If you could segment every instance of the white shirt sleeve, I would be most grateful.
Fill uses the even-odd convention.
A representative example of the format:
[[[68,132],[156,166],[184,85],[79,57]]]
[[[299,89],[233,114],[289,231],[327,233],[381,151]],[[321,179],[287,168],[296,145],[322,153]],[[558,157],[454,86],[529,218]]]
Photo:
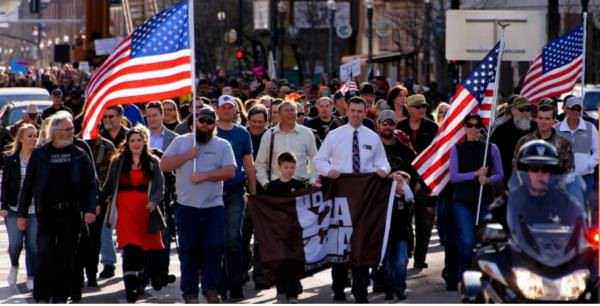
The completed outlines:
[[[331,133],[327,135],[322,143],[320,148],[314,157],[313,162],[314,168],[318,174],[325,176],[332,170],[332,166],[330,162],[330,157],[332,154],[331,141],[332,135]]]
[[[271,138],[272,130],[267,130],[264,134],[261,141],[255,162],[256,174],[257,180],[263,187],[268,183],[267,166]]]
[[[316,142],[314,134],[311,132],[307,138],[309,143],[308,144],[308,150],[307,154],[308,160],[307,169],[309,174],[310,174],[309,178],[309,182],[313,185],[316,181],[318,174],[313,161],[317,153]]]

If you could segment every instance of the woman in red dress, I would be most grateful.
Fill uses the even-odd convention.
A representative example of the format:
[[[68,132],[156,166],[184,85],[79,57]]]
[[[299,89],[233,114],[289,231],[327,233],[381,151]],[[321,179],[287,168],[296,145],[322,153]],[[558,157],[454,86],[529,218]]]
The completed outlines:
[[[113,197],[107,211],[105,220],[106,226],[116,227],[118,249],[122,249],[124,282],[125,284],[127,302],[135,302],[139,295],[143,293],[143,286],[142,278],[145,258],[151,261],[157,261],[160,251],[164,249],[160,230],[150,232],[150,213],[155,210],[163,195],[163,175],[159,168],[159,160],[149,152],[147,131],[142,127],[135,127],[126,133],[126,140],[121,146],[118,153],[113,157],[107,178],[101,193],[101,203],[105,203],[108,198]],[[145,271],[153,282],[158,278],[158,270]],[[147,267],[158,267],[158,263],[151,263]]]

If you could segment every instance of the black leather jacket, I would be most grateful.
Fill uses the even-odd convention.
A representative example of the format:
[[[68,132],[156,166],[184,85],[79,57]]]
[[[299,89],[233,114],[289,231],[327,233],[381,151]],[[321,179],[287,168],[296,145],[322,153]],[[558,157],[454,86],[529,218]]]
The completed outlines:
[[[20,188],[21,178],[20,159],[20,155],[18,152],[5,158],[3,168],[1,191],[0,197],[1,209],[3,210],[7,210],[11,207],[18,207],[18,196]]]
[[[48,143],[34,150],[30,158],[19,202],[18,211],[18,217],[27,217],[28,208],[33,199],[37,213],[44,211],[43,205],[44,201],[42,197],[47,183],[49,179],[49,164],[50,166],[48,147],[52,144]],[[71,182],[64,182],[71,185],[73,192],[73,198],[77,203],[80,210],[85,213],[95,213],[95,209],[97,201],[98,192],[93,164],[85,151],[72,144],[70,148],[72,156],[71,175]]]

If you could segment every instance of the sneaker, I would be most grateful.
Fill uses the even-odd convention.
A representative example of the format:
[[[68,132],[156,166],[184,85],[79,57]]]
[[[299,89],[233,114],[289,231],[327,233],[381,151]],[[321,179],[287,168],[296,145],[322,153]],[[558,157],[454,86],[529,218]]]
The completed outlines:
[[[15,286],[17,282],[18,268],[18,266],[11,266],[7,279],[7,282],[9,286]]]
[[[28,277],[26,282],[26,286],[29,291],[32,291],[34,288],[34,278],[32,277]]]
[[[279,304],[285,304],[289,303],[287,301],[286,295],[284,293],[282,294],[277,294],[276,299],[276,303]]]
[[[206,290],[206,292],[204,294],[207,303],[221,303],[222,301],[220,297],[218,292],[215,290]],[[198,300],[196,297],[196,304]]]
[[[290,304],[298,304],[298,302],[299,302],[297,297],[288,297],[287,302]]]
[[[428,268],[428,264],[424,262],[415,262],[413,267],[415,268],[413,269],[426,269]]]
[[[183,295],[184,303],[187,304],[198,304],[199,302],[197,295]]]
[[[114,277],[115,273],[115,267],[116,266],[107,264],[108,265],[104,265],[104,269],[103,270],[99,275],[99,279],[108,279]]]

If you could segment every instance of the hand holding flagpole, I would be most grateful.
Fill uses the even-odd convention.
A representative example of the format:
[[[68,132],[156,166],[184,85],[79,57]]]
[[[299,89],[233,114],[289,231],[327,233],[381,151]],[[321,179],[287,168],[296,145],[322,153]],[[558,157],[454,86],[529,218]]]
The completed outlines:
[[[492,101],[491,112],[488,127],[488,132],[486,136],[485,150],[484,151],[483,168],[487,167],[487,161],[490,141],[491,133],[491,129],[493,126],[495,120],[497,99],[498,99],[498,94],[500,79],[501,65],[503,53],[505,46],[505,38],[504,34],[505,28],[509,26],[509,24],[505,24],[498,22],[497,24],[500,28],[500,45],[498,51],[495,80],[494,85],[494,91]],[[479,190],[477,210],[475,226],[479,225],[479,217],[481,208],[483,192],[484,185],[482,183]]]

